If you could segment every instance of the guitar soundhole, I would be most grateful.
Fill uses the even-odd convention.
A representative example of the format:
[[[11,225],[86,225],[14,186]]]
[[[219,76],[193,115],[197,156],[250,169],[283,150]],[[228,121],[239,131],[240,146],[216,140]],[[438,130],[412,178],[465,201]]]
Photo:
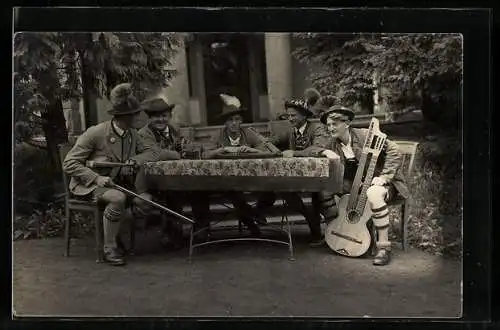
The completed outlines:
[[[360,214],[354,209],[350,210],[349,211],[347,214],[347,221],[350,223],[356,223],[358,222],[360,218]]]

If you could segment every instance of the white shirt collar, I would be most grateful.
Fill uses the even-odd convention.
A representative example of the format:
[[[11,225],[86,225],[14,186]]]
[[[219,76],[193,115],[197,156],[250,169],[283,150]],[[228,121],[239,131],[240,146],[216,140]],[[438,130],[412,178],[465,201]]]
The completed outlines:
[[[350,132],[349,135],[348,142],[349,143],[345,144],[341,141],[340,143],[341,145],[341,149],[344,154],[345,158],[350,159],[355,158],[355,155],[351,145],[352,145],[352,138]]]
[[[344,144],[341,139],[341,141],[340,141],[342,146],[345,147],[350,147],[352,144],[352,138],[350,132],[348,135],[348,140],[347,144]]]
[[[164,132],[168,137],[169,133],[169,126],[167,125],[164,131]]]
[[[114,129],[117,134],[121,137],[125,134],[125,130],[124,130],[117,126],[114,120],[113,119],[112,124]]]
[[[301,134],[299,135],[303,135],[307,125],[307,122],[305,122],[299,129],[295,128],[295,132],[297,133],[297,132]]]
[[[228,135],[228,137],[230,141],[231,146],[238,146],[240,144],[240,140],[241,136],[240,136],[235,139],[231,138],[232,137]]]

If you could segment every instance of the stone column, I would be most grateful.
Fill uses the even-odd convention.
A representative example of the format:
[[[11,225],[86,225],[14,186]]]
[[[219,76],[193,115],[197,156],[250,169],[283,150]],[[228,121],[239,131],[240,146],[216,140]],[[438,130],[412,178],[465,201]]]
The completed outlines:
[[[269,119],[275,119],[279,114],[283,112],[283,102],[287,99],[292,96],[292,90],[293,86],[292,81],[292,59],[290,43],[290,33],[265,33],[265,43],[266,65],[268,90],[269,108]]]
[[[170,86],[164,88],[161,92],[169,103],[174,103],[176,106],[173,111],[173,123],[182,126],[186,126],[190,124],[189,91],[189,81],[185,46],[183,44],[177,51],[176,55],[172,62],[177,72],[176,76],[170,81]]]
[[[189,54],[187,59],[190,69],[189,71],[191,83],[191,95],[189,98],[190,124],[195,125],[206,124],[207,123],[205,87],[204,66],[203,54],[202,49],[202,45],[200,40],[195,39],[190,45]]]

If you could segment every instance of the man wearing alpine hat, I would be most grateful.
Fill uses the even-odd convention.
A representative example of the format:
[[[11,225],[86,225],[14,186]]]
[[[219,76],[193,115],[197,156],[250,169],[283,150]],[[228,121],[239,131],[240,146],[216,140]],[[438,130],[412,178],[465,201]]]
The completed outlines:
[[[142,110],[139,102],[133,94],[131,83],[122,83],[113,88],[110,94],[112,108],[107,111],[114,118],[90,127],[80,136],[63,161],[63,170],[71,177],[69,187],[71,194],[77,197],[91,199],[102,203],[105,207],[103,214],[104,244],[104,260],[113,265],[125,265],[124,252],[117,247],[117,238],[126,218],[143,218],[150,209],[148,205],[135,197],[130,208],[128,203],[129,197],[123,192],[113,188],[113,182],[135,191],[145,198],[151,200],[151,195],[146,192],[145,176],[140,166],[146,162],[158,160],[158,155],[154,148],[143,143],[136,130],[139,124],[139,115]],[[91,168],[87,166],[87,161],[101,161],[126,163],[132,166],[108,168]]]
[[[220,131],[212,136],[210,143],[204,151],[202,157],[207,159],[214,158],[220,155],[227,154],[235,154],[264,152],[267,150],[264,144],[265,138],[255,131],[241,127],[243,120],[242,114],[247,110],[242,107],[240,102],[237,97],[225,94],[219,94],[223,103],[222,112],[219,116],[219,122],[225,125]],[[260,234],[260,230],[255,221],[256,216],[251,206],[247,203],[243,192],[231,192],[228,196],[238,212],[238,216],[243,223],[247,226],[252,235],[256,236]],[[208,207],[208,197],[204,199],[206,210]]]
[[[401,154],[396,143],[386,139],[386,143],[381,154],[375,171],[375,175],[370,186],[367,191],[367,199],[372,211],[372,217],[373,223],[377,230],[377,252],[373,261],[374,265],[385,265],[389,263],[391,258],[391,245],[388,234],[389,228],[389,212],[387,202],[398,193],[406,199],[410,195],[403,176],[401,172],[402,158]],[[344,165],[344,193],[348,193],[354,179],[364,143],[369,129],[357,128],[352,128],[351,123],[356,114],[350,109],[342,106],[333,106],[320,115],[320,121],[325,124],[331,137],[330,145],[322,152],[329,151],[334,152],[339,155]]]
[[[324,126],[318,123],[311,122],[309,119],[314,116],[312,109],[318,106],[318,102],[321,98],[319,92],[312,88],[308,88],[304,93],[304,98],[295,98],[285,101],[284,106],[288,118],[292,127],[285,131],[277,133],[269,140],[279,148],[285,151],[282,152],[283,157],[330,157],[337,158],[338,156],[325,148],[329,142],[329,138]],[[288,205],[296,211],[304,216],[308,224],[311,234],[310,247],[318,247],[323,245],[325,241],[321,232],[321,213],[328,220],[336,217],[337,210],[333,208],[334,199],[334,195],[326,192],[312,193],[312,210],[305,206],[299,194],[295,193],[286,193],[282,194]],[[264,214],[269,207],[273,205],[276,199],[276,194],[272,193],[266,193],[258,202],[256,206],[258,214]],[[325,207],[329,205],[330,203],[332,207]]]

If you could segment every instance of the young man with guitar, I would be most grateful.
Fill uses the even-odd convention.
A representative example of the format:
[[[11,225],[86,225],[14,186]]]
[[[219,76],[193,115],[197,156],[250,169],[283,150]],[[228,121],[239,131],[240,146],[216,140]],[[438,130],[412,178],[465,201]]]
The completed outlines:
[[[402,158],[401,154],[396,143],[385,139],[385,134],[381,133],[382,138],[380,148],[380,154],[377,153],[378,158],[374,159],[372,179],[366,191],[361,189],[365,193],[371,213],[371,218],[377,231],[376,245],[378,249],[373,261],[374,265],[385,265],[389,263],[391,258],[391,243],[388,236],[389,226],[389,213],[387,202],[398,193],[405,198],[409,198],[409,192],[401,172]],[[320,120],[326,127],[332,139],[328,149],[338,154],[345,166],[344,179],[344,193],[348,193],[354,183],[361,180],[362,176],[358,174],[358,164],[366,165],[368,157],[363,149],[373,150],[365,145],[366,139],[375,136],[367,129],[359,129],[350,127],[351,122],[355,116],[354,112],[346,107],[338,106],[333,106],[321,115]],[[341,214],[346,213],[339,210]],[[337,219],[333,221],[341,221]]]

